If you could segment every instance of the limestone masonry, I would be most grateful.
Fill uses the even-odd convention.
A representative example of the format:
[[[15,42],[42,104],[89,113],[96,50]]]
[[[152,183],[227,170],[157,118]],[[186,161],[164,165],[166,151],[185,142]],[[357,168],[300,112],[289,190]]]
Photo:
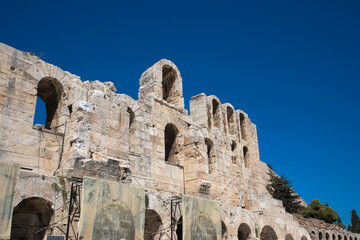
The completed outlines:
[[[19,171],[13,195],[9,196],[12,200],[1,204],[11,206],[12,218],[10,213],[11,239],[42,239],[49,235],[68,235],[68,239],[82,239],[79,229],[87,213],[80,210],[83,178],[89,177],[93,179],[121,183],[145,192],[145,208],[143,234],[143,239],[180,239],[184,236],[182,222],[182,196],[188,196],[213,201],[220,204],[221,228],[222,239],[285,239],[308,240],[313,239],[360,240],[360,235],[336,229],[322,229],[315,226],[306,226],[284,210],[281,201],[273,199],[266,189],[269,169],[265,163],[260,162],[256,126],[245,112],[235,109],[230,103],[222,103],[215,95],[207,96],[203,93],[190,98],[190,113],[185,109],[180,72],[174,63],[164,58],[141,74],[138,101],[124,94],[117,94],[113,82],[83,81],[79,77],[43,61],[34,55],[0,44],[0,162],[17,164]],[[112,221],[94,227],[94,234],[109,233],[113,237],[103,237],[103,239],[117,239],[123,226],[117,228]],[[33,125],[37,97],[46,103],[46,125]],[[217,239],[208,237],[213,233],[208,229],[206,235],[195,239]],[[0,207],[0,220],[6,220],[6,215]],[[2,239],[10,239],[10,235],[2,235]]]

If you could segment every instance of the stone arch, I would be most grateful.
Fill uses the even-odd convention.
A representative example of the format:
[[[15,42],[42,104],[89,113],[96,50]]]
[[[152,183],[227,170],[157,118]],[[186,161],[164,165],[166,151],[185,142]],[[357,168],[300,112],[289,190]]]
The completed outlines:
[[[327,231],[325,234],[325,239],[328,240],[330,239],[330,235]]]
[[[165,162],[171,163],[175,163],[175,155],[177,154],[176,147],[176,139],[179,131],[178,130],[176,126],[170,123],[166,125],[164,133],[165,145]]]
[[[235,164],[237,163],[237,145],[235,141],[233,140],[232,139],[231,145],[232,157],[231,155],[232,161],[232,163]]]
[[[246,136],[245,125],[245,115],[242,113],[240,113],[239,116],[240,121],[240,125],[241,139],[246,140]]]
[[[249,168],[250,163],[249,160],[249,150],[247,146],[244,146],[243,149],[243,154],[244,164],[245,168]]]
[[[221,114],[220,105],[220,101],[215,98],[213,98],[212,101],[212,113],[213,123],[215,127],[220,128],[221,126]]]
[[[167,101],[169,103],[175,103],[176,101],[176,96],[177,98],[175,83],[177,78],[177,74],[175,70],[170,66],[168,65],[164,65],[162,68],[162,86],[163,100]]]
[[[135,115],[133,111],[130,107],[127,108],[127,112],[129,115],[129,150],[132,154],[133,152],[135,139],[134,133],[135,135],[135,125],[134,123],[135,119]]]
[[[358,240],[358,238],[356,237],[354,237],[354,240]]]
[[[244,240],[251,239],[251,230],[247,223],[241,223],[238,229],[238,239],[240,240]]]
[[[306,236],[303,235],[301,238],[301,240],[308,240]]]
[[[145,219],[144,236],[144,240],[157,240],[161,239],[162,236],[163,224],[162,220],[159,214],[154,210],[150,209],[146,209],[145,212]]]
[[[292,235],[288,233],[287,235],[286,233],[285,240],[294,240],[294,239]]]
[[[347,236],[345,234],[344,239],[345,240],[347,240]]]
[[[228,128],[228,132],[230,135],[234,135],[236,130],[235,121],[235,117],[234,112],[235,112],[232,106],[228,105],[226,108],[226,112]]]
[[[208,173],[211,174],[213,173],[215,167],[214,154],[214,145],[211,139],[207,138],[205,138],[205,142],[206,148],[208,168]]]
[[[349,240],[353,240],[352,235],[351,237],[350,235]]]
[[[318,236],[319,240],[322,240],[323,236],[322,232],[319,232]]]
[[[342,240],[342,237],[339,233],[338,238],[338,240]]]
[[[226,225],[223,220],[222,222],[221,220],[221,227],[222,233],[221,231],[222,235],[222,240],[224,240],[228,239],[228,230]]]
[[[61,105],[61,98],[63,94],[63,87],[61,83],[55,78],[51,77],[44,77],[38,82],[37,89],[37,96],[39,101],[39,97],[45,104],[46,112],[45,129],[50,129],[56,127],[58,123],[56,121],[59,117],[58,106]],[[40,110],[37,103],[37,105],[35,110],[36,112]]]
[[[336,240],[336,236],[333,232],[332,236],[332,240]]]
[[[278,238],[276,233],[272,227],[268,225],[267,225],[263,227],[260,234],[260,238],[263,240],[277,240]]]
[[[13,210],[13,216],[11,234],[11,239],[17,240],[18,239],[27,239],[42,240],[44,237],[46,232],[49,231],[50,221],[52,220],[54,213],[51,202],[43,198],[35,197],[31,197],[22,200]]]

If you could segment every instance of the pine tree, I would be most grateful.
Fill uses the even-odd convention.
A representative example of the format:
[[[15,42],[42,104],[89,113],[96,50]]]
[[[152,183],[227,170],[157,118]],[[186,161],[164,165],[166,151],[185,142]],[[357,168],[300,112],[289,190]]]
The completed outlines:
[[[327,205],[322,205],[318,199],[313,199],[309,204],[301,213],[301,214],[307,218],[315,218],[320,219],[328,223],[333,223],[340,220],[339,219],[337,212]]]
[[[288,180],[283,176],[280,177],[271,171],[270,176],[269,184],[267,185],[267,189],[272,196],[274,198],[282,201],[284,207],[287,212],[292,213],[299,213],[303,208],[300,201],[297,200],[301,197],[293,190],[291,183],[292,182]]]
[[[359,217],[354,209],[351,212],[351,225],[350,229],[347,229],[350,231],[354,233],[360,233],[360,221]]]

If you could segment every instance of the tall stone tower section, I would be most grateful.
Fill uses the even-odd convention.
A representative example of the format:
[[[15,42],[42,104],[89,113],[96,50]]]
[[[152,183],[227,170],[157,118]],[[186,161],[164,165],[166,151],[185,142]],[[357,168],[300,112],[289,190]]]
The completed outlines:
[[[144,72],[141,77],[140,80],[139,101],[147,101],[149,97],[153,97],[157,99],[161,99],[167,103],[176,107],[177,108],[184,108],[184,102],[182,86],[182,79],[179,71],[175,64],[168,60],[162,59]]]

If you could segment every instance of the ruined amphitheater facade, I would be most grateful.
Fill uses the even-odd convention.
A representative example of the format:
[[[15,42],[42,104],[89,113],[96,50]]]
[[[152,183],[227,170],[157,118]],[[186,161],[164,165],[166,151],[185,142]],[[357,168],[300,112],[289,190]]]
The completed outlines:
[[[0,183],[9,187],[0,191],[0,239],[42,239],[47,236],[66,236],[70,239],[265,239],[307,240],[314,239],[335,240],[332,235],[336,235],[336,240],[360,240],[359,235],[349,233],[329,232],[327,238],[327,232],[303,227],[289,214],[285,212],[281,201],[273,199],[266,189],[269,169],[265,163],[260,161],[256,127],[245,112],[235,109],[230,103],[223,103],[214,95],[208,96],[202,93],[190,99],[190,113],[184,107],[181,73],[175,64],[164,58],[141,74],[138,101],[127,95],[117,93],[113,82],[82,81],[79,77],[43,61],[34,55],[0,44]],[[41,99],[46,105],[45,125],[33,124],[37,104]]]

